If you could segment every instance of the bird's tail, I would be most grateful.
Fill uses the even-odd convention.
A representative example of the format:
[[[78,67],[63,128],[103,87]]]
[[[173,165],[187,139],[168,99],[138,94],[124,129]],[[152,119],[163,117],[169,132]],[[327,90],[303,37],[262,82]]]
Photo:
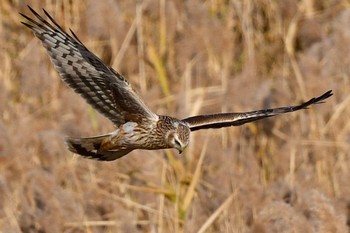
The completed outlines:
[[[99,136],[83,138],[66,138],[66,144],[69,150],[74,153],[81,155],[88,158],[93,159],[104,161],[109,161],[117,159],[122,157],[128,153],[132,151],[132,149],[110,150],[105,150],[101,149],[101,146],[104,140],[111,136],[111,132],[110,134],[107,134]]]

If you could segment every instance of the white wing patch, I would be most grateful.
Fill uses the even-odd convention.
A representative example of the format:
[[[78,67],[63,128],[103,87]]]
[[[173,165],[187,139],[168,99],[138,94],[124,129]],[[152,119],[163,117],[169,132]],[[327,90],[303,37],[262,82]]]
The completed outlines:
[[[133,133],[135,128],[138,124],[134,122],[128,122],[124,124],[123,125],[123,131],[128,134],[131,133]]]

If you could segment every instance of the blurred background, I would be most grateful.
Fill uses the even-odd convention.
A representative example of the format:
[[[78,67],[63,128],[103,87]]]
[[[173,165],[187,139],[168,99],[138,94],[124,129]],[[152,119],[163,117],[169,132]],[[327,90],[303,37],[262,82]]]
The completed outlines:
[[[286,0],[282,1],[260,0],[168,0],[137,0],[73,1],[68,0],[40,1],[0,0],[0,232],[75,232],[307,232],[349,232],[350,219],[350,71],[350,2],[346,0]],[[27,4],[39,12],[45,8],[65,30],[72,29],[88,48],[126,77],[134,88],[154,112],[182,118],[197,114],[248,111],[300,103],[332,89],[334,94],[326,103],[314,106],[307,110],[276,117],[239,127],[193,132],[189,148],[180,156],[175,150],[135,151],[115,162],[101,162],[82,158],[69,152],[64,146],[64,136],[91,136],[112,131],[113,125],[89,106],[60,80],[39,40],[20,23],[19,11],[32,17]]]

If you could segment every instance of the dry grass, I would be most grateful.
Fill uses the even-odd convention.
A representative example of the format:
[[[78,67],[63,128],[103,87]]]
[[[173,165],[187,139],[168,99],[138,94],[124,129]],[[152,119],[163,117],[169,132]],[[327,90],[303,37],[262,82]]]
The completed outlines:
[[[270,119],[237,128],[193,132],[190,146],[183,156],[178,156],[173,150],[161,151],[136,151],[116,162],[106,163],[83,159],[68,152],[63,145],[63,135],[82,136],[104,133],[113,129],[111,124],[89,107],[60,81],[39,41],[21,24],[18,12],[30,13],[23,2],[1,0],[0,5],[0,193],[0,232],[186,232],[349,232],[350,212],[350,102],[350,15],[349,2],[345,0],[295,1],[244,0],[178,1],[174,0],[122,1],[107,0],[103,1],[27,1],[35,9],[45,8],[66,28],[70,27],[90,49],[125,75],[150,107],[157,113],[183,117],[193,114],[226,111],[242,111],[297,103],[333,88],[335,95],[327,103],[316,106],[309,110]]]

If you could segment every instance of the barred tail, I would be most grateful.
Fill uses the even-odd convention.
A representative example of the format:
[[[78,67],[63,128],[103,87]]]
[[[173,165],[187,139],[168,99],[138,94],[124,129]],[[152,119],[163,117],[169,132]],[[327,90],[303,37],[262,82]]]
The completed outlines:
[[[79,138],[66,138],[66,144],[68,148],[71,152],[75,153],[87,158],[99,160],[104,161],[110,161],[118,159],[122,157],[132,151],[132,149],[110,150],[103,150],[101,149],[101,145],[104,139],[106,139],[112,134],[105,134],[107,135],[95,136],[97,137]]]

